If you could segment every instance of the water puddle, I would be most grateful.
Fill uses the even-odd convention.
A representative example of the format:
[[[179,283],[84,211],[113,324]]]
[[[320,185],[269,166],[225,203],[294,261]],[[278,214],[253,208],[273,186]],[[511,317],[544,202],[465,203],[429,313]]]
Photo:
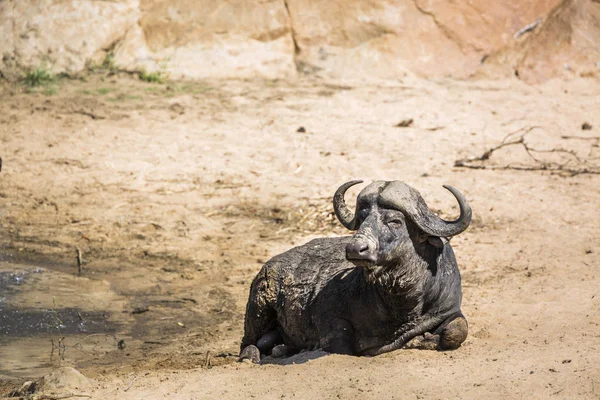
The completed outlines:
[[[132,322],[131,313],[126,310],[126,299],[114,293],[107,282],[94,280],[42,268],[0,262],[0,377],[25,377],[42,375],[49,372],[53,367],[100,359],[108,353],[122,351],[125,341],[130,341],[127,328]]]

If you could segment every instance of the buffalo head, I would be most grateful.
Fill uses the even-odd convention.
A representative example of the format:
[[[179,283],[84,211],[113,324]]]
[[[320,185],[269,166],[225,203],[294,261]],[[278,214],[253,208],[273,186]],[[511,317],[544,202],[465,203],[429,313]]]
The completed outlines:
[[[358,195],[355,214],[345,205],[344,195],[348,188],[363,181],[351,181],[342,185],[334,195],[334,209],[337,217],[345,227],[356,232],[346,248],[346,258],[356,265],[370,270],[376,268],[396,265],[432,246],[438,248],[443,246],[442,238],[448,238],[463,232],[471,223],[472,211],[465,197],[457,190],[450,186],[443,186],[453,194],[459,203],[460,217],[454,221],[445,221],[432,212],[418,192],[401,181],[377,181],[364,188]]]

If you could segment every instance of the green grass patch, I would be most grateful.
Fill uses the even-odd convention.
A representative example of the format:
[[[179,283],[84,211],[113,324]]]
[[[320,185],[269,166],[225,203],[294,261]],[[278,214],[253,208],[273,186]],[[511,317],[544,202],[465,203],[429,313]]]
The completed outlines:
[[[114,72],[118,70],[118,67],[115,62],[114,58],[114,54],[112,52],[108,52],[106,56],[101,65],[102,68],[110,72]]]
[[[95,89],[95,92],[101,95],[104,95],[114,91],[116,89],[110,88],[102,87],[104,88],[99,88]]]
[[[57,88],[53,86],[49,86],[51,87],[47,87],[42,91],[42,95],[43,94],[47,96],[52,96],[57,94]]]
[[[202,94],[207,92],[213,90],[213,88],[207,85],[200,83],[195,83],[193,84],[189,84],[177,85],[173,87],[174,91],[181,93],[192,94]]]
[[[42,86],[46,85],[55,81],[55,76],[47,69],[39,67],[37,69],[29,71],[22,79],[22,83],[26,86],[30,88]]]
[[[156,93],[162,90],[160,89],[162,88],[155,86],[151,87],[149,87],[144,89],[145,92],[152,93]]]
[[[87,89],[83,89],[77,90],[77,92],[82,94],[89,95],[104,95],[115,92],[118,89],[114,88],[104,87],[99,87],[101,88]]]
[[[136,95],[130,95],[122,93],[121,93],[117,95],[118,96],[108,98],[109,101],[118,102],[118,101],[135,100],[141,100],[142,98],[142,96]]]
[[[90,72],[106,72],[113,73],[118,71],[118,67],[115,62],[113,53],[109,51],[106,55],[104,59],[101,63],[90,63],[86,66]]]
[[[139,77],[142,81],[150,83],[157,83],[161,84],[166,82],[168,78],[168,76],[164,73],[159,71],[150,73],[143,71],[141,71],[137,73]]]

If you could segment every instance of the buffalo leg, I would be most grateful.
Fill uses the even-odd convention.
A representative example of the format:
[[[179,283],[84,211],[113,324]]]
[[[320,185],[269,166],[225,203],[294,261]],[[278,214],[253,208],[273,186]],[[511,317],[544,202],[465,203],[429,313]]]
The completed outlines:
[[[404,347],[410,349],[431,350],[435,350],[439,349],[440,335],[436,334],[432,334],[426,331],[423,335],[417,336],[406,343]]]
[[[248,345],[241,351],[239,356],[238,358],[238,362],[240,362],[244,360],[249,360],[254,363],[256,363],[256,364],[260,362],[260,350],[254,345]]]
[[[268,306],[266,301],[260,296],[256,296],[248,302],[245,319],[244,330],[244,336],[241,344],[239,361],[245,359],[249,359],[256,363],[260,361],[260,355],[261,351],[264,353],[270,351],[277,344],[279,333],[275,330],[276,320],[276,312]]]
[[[373,356],[396,350],[402,348],[407,343],[414,338],[432,330],[438,325],[440,320],[436,318],[432,318],[422,322],[403,334],[391,343],[385,345],[372,348],[363,351],[360,355],[369,356]]]
[[[281,334],[276,330],[271,330],[266,333],[257,341],[256,345],[262,354],[269,354],[276,345],[284,343]]]
[[[319,330],[324,333],[322,336],[320,343],[323,350],[331,353],[353,355],[355,354],[355,340],[354,329],[350,322],[346,320],[337,318],[321,324],[322,329]]]
[[[465,340],[468,334],[468,325],[466,319],[462,316],[457,317],[452,320],[440,331],[439,350],[450,350],[458,348]]]

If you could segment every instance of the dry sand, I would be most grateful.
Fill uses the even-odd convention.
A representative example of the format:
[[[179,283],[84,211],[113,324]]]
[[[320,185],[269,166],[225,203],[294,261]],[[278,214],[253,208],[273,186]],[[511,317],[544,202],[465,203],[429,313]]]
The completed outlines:
[[[127,350],[112,348],[83,361],[62,360],[61,365],[72,364],[92,381],[81,393],[91,394],[93,399],[312,398],[418,399],[449,398],[600,398],[600,279],[598,275],[600,175],[574,171],[599,171],[600,86],[592,80],[551,81],[539,86],[527,86],[517,81],[473,82],[407,80],[391,82],[298,80],[293,82],[228,80],[150,85],[122,76],[91,76],[85,82],[61,81],[55,91],[23,93],[19,86],[6,85],[0,94],[0,209],[2,214],[0,237],[5,261],[36,263],[56,274],[75,275],[75,248],[82,250],[85,261],[82,280],[104,280],[114,295],[128,302]],[[340,184],[354,178],[402,180],[417,188],[432,207],[450,219],[459,210],[441,184],[451,184],[467,195],[475,213],[471,228],[452,240],[463,277],[463,310],[470,324],[470,336],[457,351],[400,350],[371,359],[308,352],[293,365],[252,365],[236,362],[249,283],[265,259],[316,236],[346,234],[331,217],[330,197]],[[527,132],[524,143],[538,150],[562,149],[571,152],[533,152],[530,157],[520,143],[503,148],[478,165],[500,169],[456,168],[455,160],[479,156],[513,132],[509,140]],[[565,165],[571,173],[538,170],[543,165],[550,169]],[[4,393],[21,383],[4,380]],[[394,127],[406,118],[415,121],[408,127]],[[534,170],[501,169],[508,165]],[[592,130],[580,129],[585,121],[592,125]]]

